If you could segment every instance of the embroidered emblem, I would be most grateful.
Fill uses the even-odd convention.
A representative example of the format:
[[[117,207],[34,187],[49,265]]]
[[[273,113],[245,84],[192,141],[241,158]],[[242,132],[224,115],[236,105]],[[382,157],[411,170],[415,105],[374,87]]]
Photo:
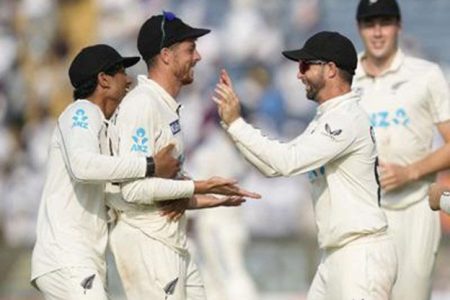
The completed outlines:
[[[332,130],[328,123],[325,124],[325,129],[327,133],[331,136],[337,136],[341,134],[342,133],[342,129]]]
[[[94,280],[96,275],[94,274],[90,276],[89,276],[82,280],[81,285],[82,286],[84,290],[84,294],[86,294],[86,290],[88,289],[92,289]]]
[[[165,299],[169,299],[168,298],[169,295],[173,295],[175,291],[176,286],[178,281],[178,277],[168,283],[166,285],[164,288],[166,295]]]

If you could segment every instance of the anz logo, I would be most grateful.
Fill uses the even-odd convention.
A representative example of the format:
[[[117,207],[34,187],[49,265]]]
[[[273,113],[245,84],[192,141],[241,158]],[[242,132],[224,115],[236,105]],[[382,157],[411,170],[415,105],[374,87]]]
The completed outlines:
[[[136,131],[135,135],[132,136],[133,144],[131,148],[131,152],[136,152],[147,153],[148,151],[148,142],[149,140],[146,133],[145,129],[139,127]]]
[[[410,119],[407,113],[404,108],[399,108],[394,112],[382,111],[370,114],[370,120],[373,127],[378,128],[386,128],[392,126],[406,126],[410,123]]]
[[[88,118],[84,109],[77,109],[72,119],[73,121],[72,128],[77,127],[83,128],[86,129],[88,128],[88,122],[87,124]]]

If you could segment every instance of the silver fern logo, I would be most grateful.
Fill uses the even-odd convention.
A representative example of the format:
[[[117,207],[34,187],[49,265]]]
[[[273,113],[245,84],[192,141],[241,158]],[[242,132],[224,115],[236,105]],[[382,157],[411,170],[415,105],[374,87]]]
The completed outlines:
[[[166,284],[166,285],[164,288],[164,290],[166,295],[165,299],[168,299],[169,296],[174,294],[178,280],[178,277]]]

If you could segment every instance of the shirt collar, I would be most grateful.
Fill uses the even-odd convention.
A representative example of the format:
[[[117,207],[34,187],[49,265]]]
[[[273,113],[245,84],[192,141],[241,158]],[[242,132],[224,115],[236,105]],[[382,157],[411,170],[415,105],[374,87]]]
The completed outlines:
[[[171,110],[178,114],[181,107],[181,104],[180,104],[162,87],[155,81],[151,79],[144,75],[139,75],[138,78],[138,84],[140,85],[144,85],[151,88],[157,92],[161,97],[166,104],[168,105]]]
[[[351,91],[347,93],[328,100],[323,103],[317,107],[317,116],[319,116],[332,109],[338,106],[344,102],[351,100],[358,100],[358,96],[355,92]]]
[[[391,64],[389,68],[384,71],[380,74],[381,76],[390,72],[397,72],[400,68],[403,63],[405,56],[402,50],[398,49]],[[362,65],[362,60],[365,58],[366,54],[365,52],[361,52],[358,56],[358,63],[357,68],[355,71],[355,79],[358,79],[369,76],[364,69]]]

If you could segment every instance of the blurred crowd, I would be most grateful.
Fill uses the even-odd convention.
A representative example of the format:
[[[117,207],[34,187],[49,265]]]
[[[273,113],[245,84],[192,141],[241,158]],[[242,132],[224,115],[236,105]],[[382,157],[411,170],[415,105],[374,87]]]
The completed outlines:
[[[45,172],[48,144],[57,116],[73,99],[67,71],[71,59],[84,46],[95,43],[104,43],[112,45],[125,55],[137,55],[136,38],[139,27],[151,15],[168,9],[194,25],[213,29],[212,33],[197,43],[202,59],[195,68],[196,78],[193,85],[185,89],[180,98],[183,104],[182,119],[188,154],[188,168],[194,176],[204,173],[202,164],[227,164],[227,148],[220,139],[215,108],[210,97],[221,68],[226,68],[235,82],[248,120],[276,138],[287,140],[301,132],[314,114],[315,105],[305,98],[302,85],[296,79],[296,66],[281,56],[281,50],[296,48],[310,35],[321,29],[330,29],[342,31],[352,37],[358,46],[354,13],[358,1],[310,0],[172,0],[0,0],[0,243],[9,247],[31,249],[35,238],[35,224]],[[313,239],[315,232],[307,178],[302,177],[267,180],[253,170],[246,162],[239,160],[240,167],[235,174],[245,187],[263,194],[263,201],[247,203],[241,212],[252,237],[299,237]],[[406,25],[403,43],[410,51],[436,59],[448,73],[450,56],[444,59],[446,47],[423,48]],[[138,66],[131,69],[131,77],[146,71],[142,61]],[[430,5],[438,9],[450,6],[443,1],[433,0]],[[213,149],[218,161],[205,162],[208,151]],[[411,6],[419,5],[417,0],[409,0]],[[407,17],[409,6],[402,3]]]

